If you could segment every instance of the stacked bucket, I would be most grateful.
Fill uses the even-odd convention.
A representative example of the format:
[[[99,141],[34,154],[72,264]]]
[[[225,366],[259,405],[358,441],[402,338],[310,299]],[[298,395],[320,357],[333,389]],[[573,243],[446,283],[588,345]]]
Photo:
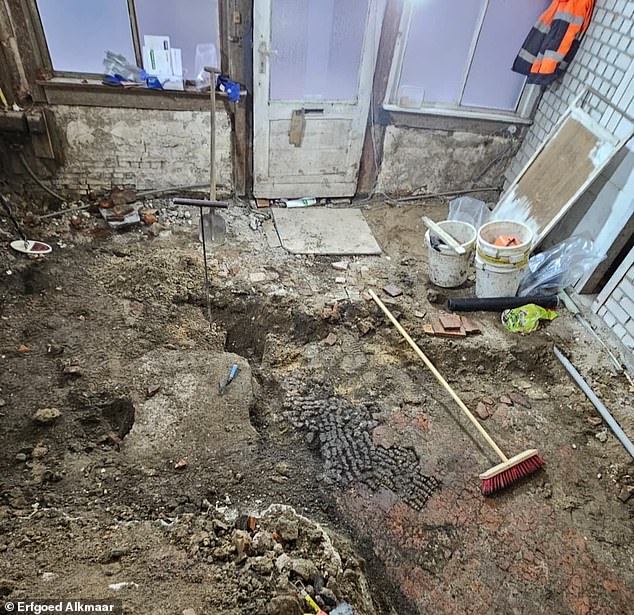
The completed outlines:
[[[453,220],[437,223],[440,227],[451,235],[465,250],[465,254],[459,254],[444,244],[433,246],[429,230],[425,237],[428,250],[429,276],[434,285],[446,288],[454,288],[463,284],[467,279],[475,248],[475,261],[476,279],[475,290],[477,298],[502,297],[512,297],[516,295],[522,277],[526,269],[533,242],[533,232],[525,225],[516,221],[498,220],[483,224],[477,232],[474,226],[466,222]],[[511,245],[496,245],[500,237],[510,237],[514,239]]]

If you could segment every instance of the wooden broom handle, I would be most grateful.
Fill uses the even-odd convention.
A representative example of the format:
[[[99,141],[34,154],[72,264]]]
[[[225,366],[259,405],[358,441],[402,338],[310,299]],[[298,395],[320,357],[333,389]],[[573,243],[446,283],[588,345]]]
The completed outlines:
[[[371,288],[368,292],[372,298],[417,354],[440,383],[451,396],[467,417],[480,433],[489,445],[503,462],[509,461],[507,457],[490,436],[452,388],[446,381],[431,361],[423,352],[398,321],[378,297]]]

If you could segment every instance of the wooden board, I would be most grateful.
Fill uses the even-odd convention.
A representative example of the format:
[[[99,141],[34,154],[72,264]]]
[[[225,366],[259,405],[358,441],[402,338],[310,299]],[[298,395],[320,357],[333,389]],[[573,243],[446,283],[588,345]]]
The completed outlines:
[[[613,157],[623,143],[599,125],[583,111],[575,107],[566,113],[537,152],[502,197],[494,211],[512,205],[516,209],[523,209],[535,222],[539,230],[536,246],[565,214]]]

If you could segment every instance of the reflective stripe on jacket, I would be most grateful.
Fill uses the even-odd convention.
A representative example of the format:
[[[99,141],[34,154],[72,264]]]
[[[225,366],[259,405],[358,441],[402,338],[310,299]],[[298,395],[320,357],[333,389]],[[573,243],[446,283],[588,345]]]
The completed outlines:
[[[550,83],[563,73],[574,56],[580,44],[582,37],[589,25],[594,5],[594,0],[554,0],[540,17],[529,33],[513,65],[512,70],[528,76],[527,82],[545,85]]]

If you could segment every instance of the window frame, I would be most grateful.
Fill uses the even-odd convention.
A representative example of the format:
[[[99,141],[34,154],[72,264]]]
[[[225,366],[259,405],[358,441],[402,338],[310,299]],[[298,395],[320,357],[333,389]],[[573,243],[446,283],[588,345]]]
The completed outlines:
[[[539,86],[525,83],[515,111],[508,111],[499,109],[446,104],[425,102],[418,108],[410,108],[402,107],[396,103],[398,88],[414,10],[413,4],[408,2],[402,13],[397,37],[393,52],[386,91],[383,103],[383,109],[387,111],[410,114],[497,121],[530,124],[540,98],[541,90]],[[485,0],[477,24],[477,30],[473,36],[469,50],[469,56],[466,65],[463,78],[460,99],[463,97],[475,55],[475,51],[482,29],[489,4],[489,0]]]
[[[94,80],[98,78],[99,82],[103,78],[103,73],[91,73],[72,71],[59,71],[54,68],[40,14],[37,4],[37,0],[25,0],[26,7],[35,32],[35,38],[43,69],[48,72],[50,78],[40,80],[40,84],[45,86],[48,81],[56,86],[66,83],[77,88],[77,80],[87,80],[90,87],[95,88]],[[126,0],[131,31],[132,42],[135,56],[134,60],[137,66],[143,67],[142,50],[136,10],[135,0]],[[223,52],[224,41],[223,32],[223,2],[218,2],[218,22],[219,56],[224,61],[225,54]],[[208,98],[209,94],[185,88],[184,90],[157,90],[152,92],[169,94],[171,96],[187,95],[192,96],[203,96]],[[100,83],[101,87],[113,89]],[[145,90],[137,90],[137,93],[141,93]]]

